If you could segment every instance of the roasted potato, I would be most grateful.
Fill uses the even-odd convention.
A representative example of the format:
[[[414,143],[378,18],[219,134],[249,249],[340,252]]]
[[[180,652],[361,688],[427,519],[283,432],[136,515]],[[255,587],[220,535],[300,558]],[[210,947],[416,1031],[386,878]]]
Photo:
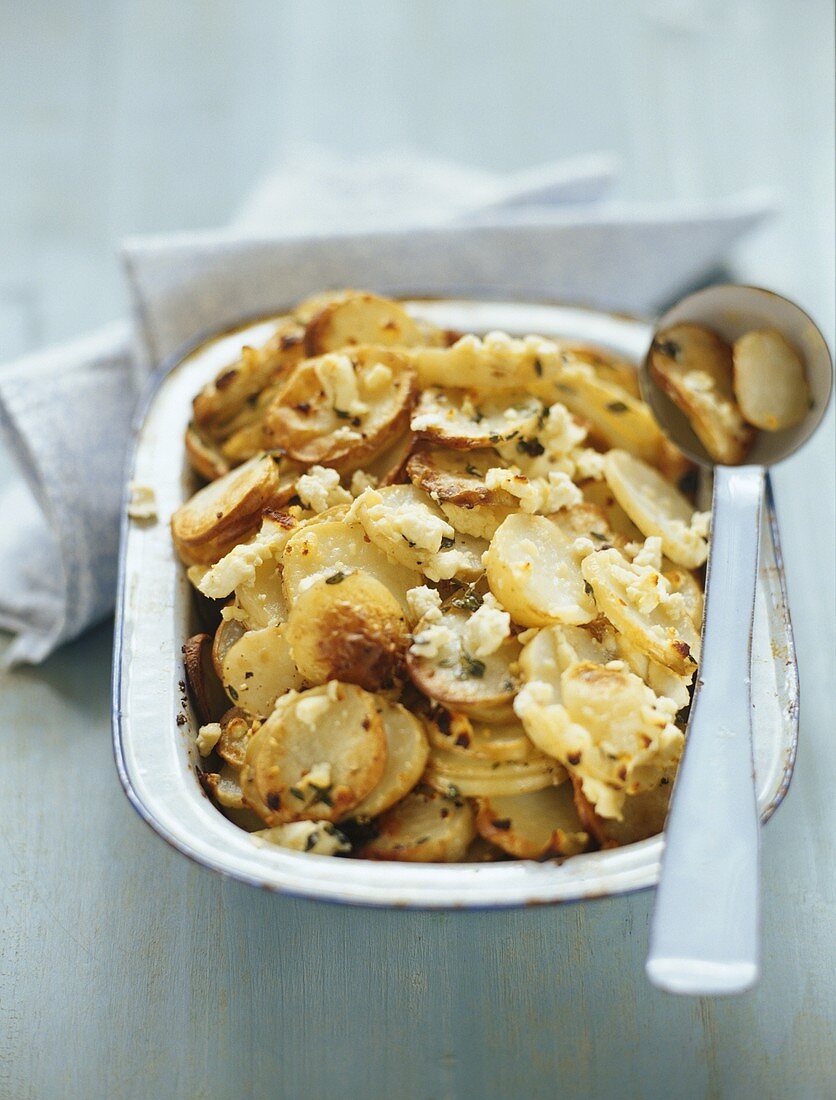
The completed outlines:
[[[734,393],[743,416],[751,424],[766,431],[777,431],[791,427],[802,421],[810,406],[811,397],[805,374],[804,363],[797,350],[779,333],[773,330],[760,330],[747,333],[735,342],[733,349],[733,383]]]
[[[568,781],[558,786],[524,794],[517,794],[480,799],[476,822],[477,829],[481,836],[516,858],[538,860],[553,857],[563,857],[577,854],[589,848],[589,835],[583,828],[573,800],[572,786]]]
[[[319,356],[332,351],[363,345],[392,346],[418,346],[425,342],[424,335],[418,325],[397,302],[368,293],[358,293],[327,304],[310,319],[306,326],[304,340],[305,354],[309,357]]]
[[[377,835],[362,846],[358,853],[364,859],[408,862],[457,862],[462,861],[476,833],[473,808],[465,801],[456,797],[448,797],[436,791],[419,790],[411,792],[377,821]]]

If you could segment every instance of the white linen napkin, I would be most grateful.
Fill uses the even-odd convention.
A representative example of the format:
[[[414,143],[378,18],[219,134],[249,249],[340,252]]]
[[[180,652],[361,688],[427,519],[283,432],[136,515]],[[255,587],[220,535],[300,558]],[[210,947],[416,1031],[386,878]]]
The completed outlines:
[[[613,175],[612,161],[603,157],[555,164],[505,177],[398,152],[382,158],[348,161],[312,151],[275,172],[248,198],[233,230],[134,240],[124,249],[138,342],[132,355],[129,325],[119,322],[81,340],[21,359],[0,369],[0,431],[21,472],[0,493],[0,626],[18,635],[5,652],[5,663],[37,662],[113,609],[121,486],[132,413],[148,373],[198,333],[223,327],[244,315],[275,310],[321,288],[351,285],[390,292],[548,298],[637,311],[648,311],[719,263],[732,241],[763,218],[770,206],[759,196],[694,207],[605,207],[599,202]]]

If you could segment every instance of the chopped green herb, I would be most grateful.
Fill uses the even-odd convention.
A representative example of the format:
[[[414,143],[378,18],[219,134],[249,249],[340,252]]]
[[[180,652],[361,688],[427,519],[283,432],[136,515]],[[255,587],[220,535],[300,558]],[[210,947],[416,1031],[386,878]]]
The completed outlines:
[[[311,832],[307,838],[305,844],[305,851],[308,852],[314,848],[319,838],[318,832],[316,831]]]
[[[522,439],[517,442],[516,447],[518,452],[527,454],[532,457],[536,457],[543,454],[545,449],[538,439],[534,438],[532,439]]]
[[[543,367],[541,362],[539,358],[535,358],[533,364],[535,372],[538,377],[542,377],[543,371]]]
[[[461,678],[477,678],[481,679],[484,675],[486,667],[484,662],[471,656],[467,653],[463,652],[461,658]]]
[[[483,600],[475,591],[469,590],[466,594],[453,598],[451,601],[452,606],[468,611],[475,612],[482,606]]]
[[[593,595],[593,589],[589,582],[584,581],[584,588],[587,595]]]
[[[350,414],[346,411],[342,410],[335,407],[334,411],[337,417],[341,419],[350,419]]]
[[[227,690],[230,696],[234,701],[238,702],[239,696],[237,691],[232,685],[227,685]]]
[[[617,401],[606,404],[606,408],[610,411],[616,414],[620,414],[628,411],[628,407],[623,401]]]
[[[681,346],[673,340],[656,340],[653,345],[653,349],[663,355],[678,361],[681,353]]]
[[[606,536],[600,532],[594,531],[589,532],[591,538],[601,542],[606,542]]]
[[[294,787],[290,787],[289,790],[291,795],[296,799],[300,801],[305,801],[305,796],[302,790],[298,788]]]
[[[325,583],[328,585],[335,585],[340,583],[344,580],[346,575],[342,572],[339,571],[325,579]]]
[[[466,472],[472,476],[481,478],[481,474],[477,467],[469,463],[465,468]]]
[[[456,540],[452,537],[445,537],[447,536],[441,538],[441,549],[448,549],[454,546]]]

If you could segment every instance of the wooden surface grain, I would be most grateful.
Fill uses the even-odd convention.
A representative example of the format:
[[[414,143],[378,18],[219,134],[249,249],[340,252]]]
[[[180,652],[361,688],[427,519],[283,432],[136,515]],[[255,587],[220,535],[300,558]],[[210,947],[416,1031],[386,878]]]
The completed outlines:
[[[216,877],[171,850],[137,818],[120,789],[112,760],[109,725],[110,625],[98,628],[39,668],[0,676],[0,1100],[177,1100],[189,1098],[491,1100],[679,1098],[818,1100],[836,1095],[833,1065],[836,886],[833,743],[833,415],[823,436],[775,474],[802,676],[802,739],[792,792],[763,835],[764,969],[758,989],[731,1001],[677,999],[652,990],[643,975],[651,895],[559,908],[463,915],[345,909],[272,896]],[[309,142],[362,154],[404,143],[488,167],[507,168],[608,148],[623,159],[621,195],[631,198],[697,198],[763,183],[777,191],[784,213],[736,253],[737,274],[798,298],[833,336],[832,3],[614,0],[581,6],[472,0],[334,5],[294,0],[213,0],[173,5],[162,0],[45,0],[38,4],[1,3],[4,62],[0,82],[0,339],[5,356],[84,330],[124,308],[115,252],[122,234],[221,224],[271,161]]]

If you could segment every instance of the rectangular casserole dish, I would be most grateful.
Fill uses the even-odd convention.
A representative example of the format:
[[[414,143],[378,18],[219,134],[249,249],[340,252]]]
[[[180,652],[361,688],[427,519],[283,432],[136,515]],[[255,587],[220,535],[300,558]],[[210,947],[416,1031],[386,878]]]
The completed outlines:
[[[113,730],[117,768],[126,793],[141,817],[174,847],[201,864],[242,881],[289,894],[342,903],[427,908],[488,908],[583,900],[646,888],[657,883],[663,837],[556,861],[444,865],[387,863],[335,859],[293,852],[259,842],[224,818],[205,795],[197,779],[196,719],[184,690],[181,646],[194,629],[191,588],[171,544],[168,517],[194,489],[182,446],[193,395],[211,376],[236,359],[243,343],[259,344],[270,336],[276,321],[262,318],[219,336],[203,337],[159,370],[136,425],[128,479],[153,490],[158,515],[155,523],[138,523],[123,515],[113,679]],[[753,720],[758,802],[763,822],[771,816],[788,789],[794,761],[798,726],[798,679],[772,494],[766,506],[754,624],[752,670]],[[566,337],[603,346],[635,361],[644,354],[650,338],[650,326],[638,320],[576,308],[505,302],[449,300],[406,302],[411,311],[444,328],[480,333],[492,330]],[[711,791],[706,791],[706,814],[711,812]]]

